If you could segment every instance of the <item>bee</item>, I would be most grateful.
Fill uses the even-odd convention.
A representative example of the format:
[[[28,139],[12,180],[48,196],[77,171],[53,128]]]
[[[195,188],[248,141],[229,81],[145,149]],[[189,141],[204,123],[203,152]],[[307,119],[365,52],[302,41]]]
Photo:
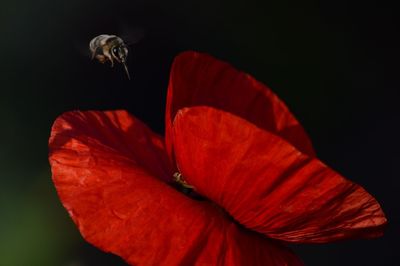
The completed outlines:
[[[122,39],[115,35],[111,35],[103,34],[95,37],[91,40],[89,44],[89,48],[91,55],[92,60],[96,58],[100,63],[104,63],[110,60],[111,67],[113,67],[115,62],[123,64],[126,73],[129,80],[130,80],[130,76],[127,65],[128,47]]]
[[[198,200],[204,200],[204,198],[199,194],[195,191],[195,187],[187,183],[184,179],[181,173],[177,172],[176,171],[173,175],[173,181],[175,182],[171,185],[174,187],[179,191],[183,193],[193,199]]]
[[[173,175],[173,177],[174,181],[180,185],[181,186],[187,189],[193,189],[194,187],[188,184],[184,179],[181,173],[177,172],[176,171]]]

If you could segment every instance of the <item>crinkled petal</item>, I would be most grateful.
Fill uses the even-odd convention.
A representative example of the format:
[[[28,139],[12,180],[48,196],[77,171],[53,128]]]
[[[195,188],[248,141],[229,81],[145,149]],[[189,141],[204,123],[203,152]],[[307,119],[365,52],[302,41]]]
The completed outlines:
[[[178,110],[186,107],[199,106],[210,106],[236,115],[258,126],[258,127],[278,135],[285,139],[301,151],[309,155],[315,155],[311,142],[303,128],[281,100],[267,87],[249,75],[235,69],[230,65],[205,54],[190,51],[182,53],[176,57],[172,67],[168,89],[166,112],[166,135],[167,149],[172,156],[172,145],[170,137],[172,128],[172,122]]]
[[[280,243],[269,240],[261,235],[242,228],[232,221],[222,209],[209,201],[197,201],[187,197],[162,181],[159,177],[169,174],[169,168],[165,163],[168,159],[164,149],[162,139],[153,133],[142,123],[124,111],[102,112],[67,112],[57,119],[53,126],[50,139],[50,161],[55,185],[61,201],[78,227],[83,237],[89,242],[103,250],[120,256],[132,265],[294,265],[302,265],[295,255]]]
[[[174,122],[174,148],[179,169],[188,183],[194,186],[198,192],[220,205],[242,225],[272,238],[293,242],[328,242],[341,239],[354,238],[373,237],[381,235],[386,219],[377,201],[360,186],[347,180],[315,158],[301,152],[284,139],[267,131],[263,130],[241,118],[226,112],[208,107],[192,107],[179,111]]]

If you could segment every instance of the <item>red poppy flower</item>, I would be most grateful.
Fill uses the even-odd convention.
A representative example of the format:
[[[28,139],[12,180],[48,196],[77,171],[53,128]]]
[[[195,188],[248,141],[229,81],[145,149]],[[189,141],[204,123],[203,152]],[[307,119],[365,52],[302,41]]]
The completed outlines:
[[[301,261],[285,246],[283,242],[308,243],[319,243],[351,238],[367,238],[381,235],[386,219],[377,201],[361,187],[345,179],[316,158],[310,141],[299,123],[274,93],[253,78],[207,55],[194,52],[185,52],[178,56],[173,63],[168,91],[166,118],[166,138],[158,136],[142,123],[125,111],[76,111],[63,114],[54,122],[49,143],[53,179],[61,201],[86,240],[104,251],[117,254],[133,265],[302,265]],[[172,185],[174,179],[187,187],[191,186],[206,200],[197,200],[179,191]]]

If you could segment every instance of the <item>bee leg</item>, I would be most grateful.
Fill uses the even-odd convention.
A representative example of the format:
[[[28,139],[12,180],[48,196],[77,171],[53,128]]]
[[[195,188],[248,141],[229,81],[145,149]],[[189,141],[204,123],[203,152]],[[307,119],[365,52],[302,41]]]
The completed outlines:
[[[96,55],[95,57],[100,63],[105,64],[103,63],[107,60],[106,59],[104,56],[100,55]]]
[[[104,55],[110,62],[111,67],[113,67],[114,66],[114,62],[112,57],[109,53],[105,53]]]
[[[97,57],[102,55],[102,49],[99,47],[94,50],[92,50],[91,57],[92,61],[94,58],[98,58]]]

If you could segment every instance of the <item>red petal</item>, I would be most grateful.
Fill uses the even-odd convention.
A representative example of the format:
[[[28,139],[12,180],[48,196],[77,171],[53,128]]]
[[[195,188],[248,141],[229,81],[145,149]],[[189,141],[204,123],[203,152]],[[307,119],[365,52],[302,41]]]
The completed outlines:
[[[124,111],[114,112],[70,112],[59,117],[54,124],[50,140],[50,159],[53,175],[53,179],[62,202],[86,240],[104,251],[117,254],[133,265],[301,265],[298,259],[286,248],[260,235],[239,227],[218,206],[206,201],[194,201],[153,176],[167,174],[169,170],[164,164],[167,159],[161,138],[152,133],[145,125]]]
[[[315,158],[303,154],[285,140],[250,123],[234,115],[208,107],[194,107],[182,110],[177,114],[174,124],[174,148],[179,168],[188,183],[194,186],[200,194],[204,195],[224,208],[240,223],[249,228],[273,238],[294,242],[327,242],[341,239],[363,237],[373,237],[381,235],[386,219],[377,201],[361,187],[347,180]]]
[[[172,67],[168,91],[166,113],[166,136],[167,146],[170,156],[172,152],[170,138],[172,122],[178,110],[182,108],[202,105],[212,107],[229,112],[243,118],[259,127],[278,135],[282,137],[303,152],[310,155],[315,155],[310,141],[302,127],[285,105],[270,89],[247,74],[239,71],[235,69],[227,63],[220,61],[208,55],[195,52],[184,52],[176,57]]]

